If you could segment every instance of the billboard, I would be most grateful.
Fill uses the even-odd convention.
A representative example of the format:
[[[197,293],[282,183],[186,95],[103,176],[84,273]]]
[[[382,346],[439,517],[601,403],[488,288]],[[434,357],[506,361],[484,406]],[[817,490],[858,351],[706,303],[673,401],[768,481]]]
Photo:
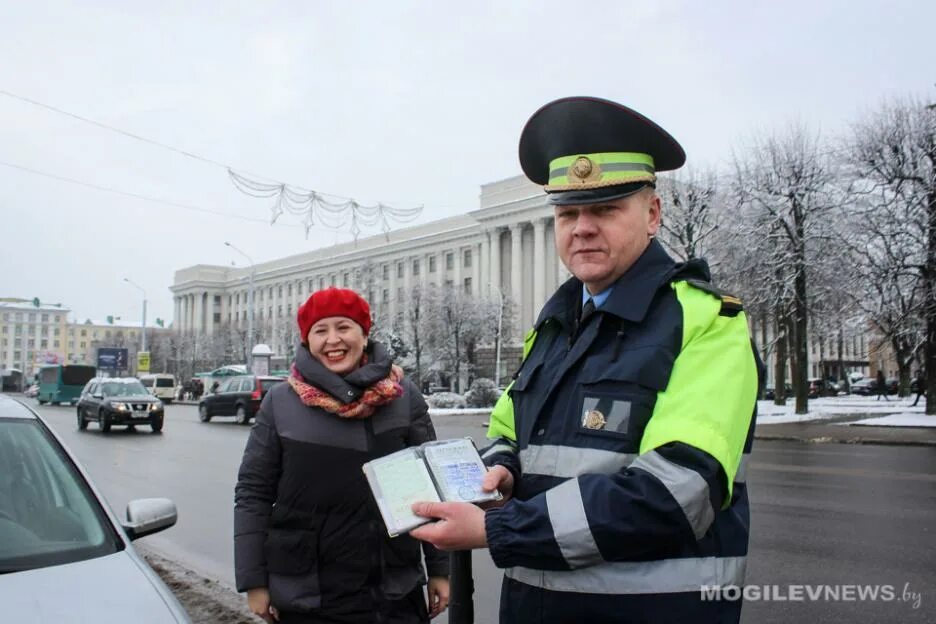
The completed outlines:
[[[128,367],[128,348],[99,347],[97,351],[97,368],[108,370],[126,370]]]

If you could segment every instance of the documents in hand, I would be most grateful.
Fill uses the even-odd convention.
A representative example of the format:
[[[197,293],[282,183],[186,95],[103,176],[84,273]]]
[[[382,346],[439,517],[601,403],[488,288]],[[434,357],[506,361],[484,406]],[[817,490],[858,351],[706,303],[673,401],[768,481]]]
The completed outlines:
[[[418,447],[407,448],[364,464],[363,469],[390,536],[395,537],[431,520],[412,514],[411,505],[419,501],[442,502],[468,502],[475,503],[498,500],[502,498],[499,492],[482,492],[481,485],[487,469],[470,438],[428,442]]]

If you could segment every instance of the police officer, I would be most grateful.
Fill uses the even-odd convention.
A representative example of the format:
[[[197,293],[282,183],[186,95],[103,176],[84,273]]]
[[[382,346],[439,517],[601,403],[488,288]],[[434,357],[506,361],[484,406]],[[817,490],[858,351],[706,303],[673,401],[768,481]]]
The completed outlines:
[[[506,569],[501,598],[501,622],[738,622],[748,543],[749,516],[744,467],[752,436],[760,367],[740,301],[713,288],[705,261],[676,264],[654,238],[661,223],[661,202],[655,191],[656,173],[684,165],[685,151],[665,130],[633,110],[603,99],[576,97],[551,102],[531,116],[520,138],[520,160],[525,175],[544,186],[554,210],[557,251],[572,275],[545,304],[524,345],[524,363],[493,412],[488,435],[495,441],[483,454],[490,468],[484,487],[501,489],[507,503],[487,510],[463,503],[418,503],[413,511],[440,520],[411,532],[443,549],[488,548],[496,566]]]

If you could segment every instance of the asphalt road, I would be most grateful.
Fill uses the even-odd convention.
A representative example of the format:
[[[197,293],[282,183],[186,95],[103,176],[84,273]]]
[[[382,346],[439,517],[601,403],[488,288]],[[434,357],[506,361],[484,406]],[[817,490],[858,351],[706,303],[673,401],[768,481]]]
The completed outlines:
[[[750,623],[825,622],[936,622],[936,448],[778,442],[759,442],[756,447],[748,480],[752,494],[752,538],[743,621]],[[176,501],[180,521],[171,530],[143,539],[148,546],[200,573],[233,585],[232,516],[236,472],[249,429],[224,418],[200,424],[194,405],[168,405],[164,433],[152,435],[146,427],[132,433],[119,428],[103,435],[92,422],[86,432],[77,432],[74,408],[43,406],[39,410],[71,448],[121,517],[128,500],[162,495]],[[476,623],[496,623],[500,577],[485,550],[474,553]],[[440,438],[470,435],[478,441],[484,439],[483,416],[446,416],[435,419]],[[859,599],[858,592],[879,591],[877,600]],[[809,592],[823,592],[825,597],[813,601]]]

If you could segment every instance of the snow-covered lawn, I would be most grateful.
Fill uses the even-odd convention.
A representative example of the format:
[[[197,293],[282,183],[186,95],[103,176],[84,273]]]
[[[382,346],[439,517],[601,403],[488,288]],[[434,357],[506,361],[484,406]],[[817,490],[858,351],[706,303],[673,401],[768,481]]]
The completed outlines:
[[[901,413],[888,416],[872,418],[844,424],[853,425],[879,426],[900,427],[936,427],[936,416],[917,413]]]
[[[930,419],[934,424],[922,425],[897,424],[905,421],[895,418],[877,418],[865,419],[852,423],[840,424],[873,424],[877,426],[936,426],[936,417],[928,417],[923,414],[925,408],[922,401],[915,407],[911,407],[912,399],[890,396],[886,402],[869,396],[846,396],[811,399],[808,404],[809,413],[801,415],[794,414],[794,402],[792,398],[787,400],[787,404],[783,406],[775,406],[772,401],[758,401],[758,424],[774,424],[794,422],[821,421],[856,415],[877,414],[884,416],[908,416],[915,422],[929,422],[924,419]]]

